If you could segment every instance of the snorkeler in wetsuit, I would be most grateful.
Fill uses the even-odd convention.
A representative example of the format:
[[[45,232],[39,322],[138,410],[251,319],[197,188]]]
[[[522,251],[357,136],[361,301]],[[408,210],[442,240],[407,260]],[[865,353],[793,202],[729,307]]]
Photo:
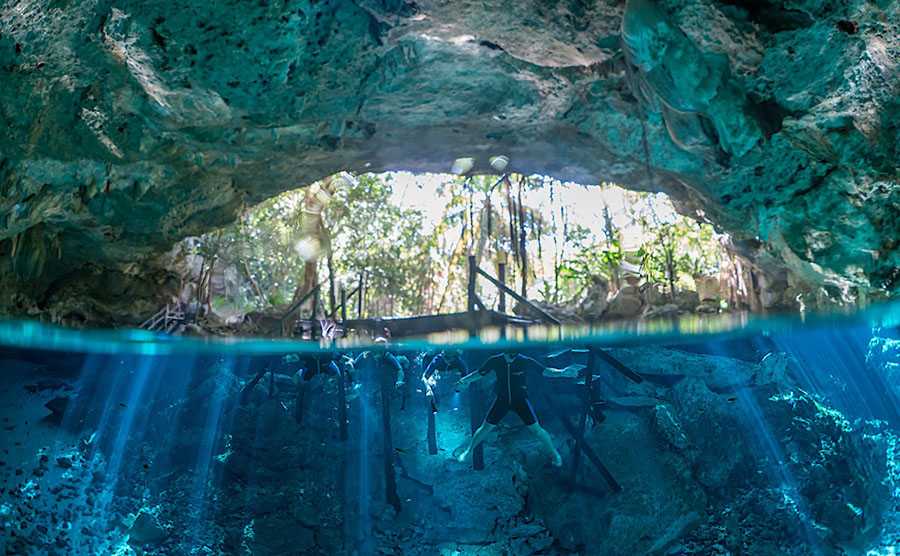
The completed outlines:
[[[553,466],[558,467],[562,465],[562,459],[555,447],[549,433],[541,427],[527,395],[526,382],[526,373],[530,370],[542,372],[546,367],[535,360],[524,355],[506,352],[491,357],[477,370],[461,378],[457,384],[459,388],[464,388],[493,371],[496,376],[496,397],[483,423],[476,431],[465,449],[460,452],[457,457],[458,461],[465,462],[470,458],[473,451],[490,433],[494,431],[504,416],[511,410],[515,412],[525,424],[528,431],[538,438],[551,456]]]
[[[298,423],[302,423],[304,403],[309,383],[317,376],[321,375],[325,376],[330,375],[335,377],[339,380],[352,380],[353,360],[347,356],[342,356],[335,352],[322,354],[290,354],[282,357],[282,366],[287,367],[300,368],[294,372],[290,373],[297,390],[295,405],[295,418]]]
[[[353,361],[353,367],[361,372],[366,369],[380,373],[390,373],[394,378],[394,389],[400,389],[406,384],[406,371],[401,361],[405,359],[408,367],[409,363],[405,356],[399,356],[392,353],[388,350],[388,340],[384,337],[379,337],[375,339],[375,349],[368,350],[360,352]],[[379,377],[378,383],[381,383],[381,377]]]
[[[447,350],[441,351],[436,354],[432,353],[423,355],[423,362],[425,369],[421,379],[425,386],[426,390],[426,397],[429,398],[432,413],[437,413],[438,409],[437,398],[434,388],[441,373],[445,373],[454,370],[459,371],[460,375],[464,376],[468,374],[468,367],[463,359],[460,350]]]

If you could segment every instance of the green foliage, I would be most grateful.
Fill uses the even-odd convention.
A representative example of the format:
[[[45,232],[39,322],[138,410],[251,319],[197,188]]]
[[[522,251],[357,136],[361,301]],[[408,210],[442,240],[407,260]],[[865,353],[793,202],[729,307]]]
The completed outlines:
[[[524,281],[547,302],[578,301],[598,275],[615,284],[623,261],[639,264],[648,280],[669,286],[691,285],[691,276],[715,270],[723,251],[711,227],[680,216],[658,218],[654,197],[641,193],[627,193],[626,215],[630,234],[637,228],[642,239],[639,246],[624,246],[622,229],[617,228],[604,203],[600,233],[570,220],[565,206],[557,205],[560,183],[549,178],[512,176],[506,181],[497,176],[452,177],[446,180],[436,193],[436,200],[445,206],[439,221],[426,224],[423,212],[395,205],[392,175],[362,175],[356,178],[331,178],[309,188],[288,192],[253,207],[236,224],[195,241],[192,253],[235,267],[245,280],[239,298],[230,302],[245,309],[286,306],[304,291],[304,278],[311,268],[318,283],[323,285],[322,300],[327,302],[330,279],[352,291],[364,271],[366,275],[366,302],[370,315],[406,315],[461,310],[465,307],[466,255],[473,251],[482,269],[495,270],[494,259],[507,257],[507,282],[512,285]],[[528,207],[528,192],[540,188],[550,191],[550,207]],[[490,304],[493,293],[485,291],[481,298]]]
[[[621,243],[616,237],[610,241],[597,241],[588,229],[581,226],[575,226],[574,231],[570,233],[570,238],[575,248],[575,254],[561,261],[559,268],[561,293],[556,297],[563,300],[577,299],[591,285],[593,276],[601,276],[611,282],[615,270],[624,258],[624,253],[621,247]]]
[[[391,204],[392,186],[391,181],[374,175],[362,175],[353,183],[337,189],[326,211],[326,222],[331,238],[336,274],[350,286],[362,270],[366,271],[369,303],[386,304],[393,314],[411,314],[423,308],[425,292],[432,287],[433,266],[436,262],[431,252],[436,246],[436,235],[424,233],[424,216],[418,211],[400,208]]]
[[[322,248],[318,262],[324,262],[330,245],[337,281],[346,283],[348,290],[353,289],[362,270],[367,272],[368,302],[386,303],[398,314],[410,313],[422,306],[423,290],[431,286],[432,250],[435,244],[434,235],[423,234],[423,215],[417,211],[400,209],[390,203],[392,189],[390,181],[371,175],[364,175],[354,180],[338,180],[322,214],[325,237],[317,238]],[[292,300],[296,289],[301,283],[307,261],[298,251],[298,243],[303,240],[302,227],[307,200],[305,189],[286,193],[262,203],[247,212],[238,223],[221,231],[205,235],[199,242],[198,253],[211,258],[215,253],[224,263],[236,266],[247,281],[242,301],[246,308],[284,307]],[[327,265],[318,263],[319,283],[324,284],[323,299],[327,299]]]
[[[670,293],[680,285],[693,285],[693,276],[717,271],[722,254],[722,247],[715,238],[712,227],[680,216],[673,222],[655,222],[643,220],[641,222],[651,240],[641,246],[637,254],[641,261],[643,270],[651,282],[662,284],[668,287]]]

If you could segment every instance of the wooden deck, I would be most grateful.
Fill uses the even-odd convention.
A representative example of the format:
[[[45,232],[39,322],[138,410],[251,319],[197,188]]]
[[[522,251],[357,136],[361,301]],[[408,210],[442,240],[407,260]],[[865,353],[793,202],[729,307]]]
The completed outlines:
[[[540,323],[531,319],[506,314],[492,310],[470,312],[465,312],[407,317],[393,317],[358,319],[350,319],[338,323],[346,332],[352,330],[358,333],[363,332],[375,336],[381,335],[386,327],[394,338],[420,337],[431,334],[461,330],[467,330],[498,326],[528,326]],[[317,330],[319,324],[308,320],[298,321],[298,328]]]

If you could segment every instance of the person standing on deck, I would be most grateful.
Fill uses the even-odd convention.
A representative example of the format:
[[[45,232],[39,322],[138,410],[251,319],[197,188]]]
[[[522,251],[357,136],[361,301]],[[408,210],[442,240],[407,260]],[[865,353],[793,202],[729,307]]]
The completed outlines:
[[[527,396],[526,381],[526,374],[529,370],[543,372],[546,367],[530,357],[510,352],[505,352],[491,357],[477,370],[461,378],[457,383],[458,388],[462,389],[483,378],[492,371],[496,374],[496,397],[483,423],[476,431],[465,449],[457,455],[457,461],[466,462],[471,456],[473,451],[490,433],[494,431],[504,416],[512,409],[525,424],[528,431],[537,437],[551,456],[553,465],[558,468],[562,463],[562,458],[553,443],[551,435],[539,423],[533,408]]]

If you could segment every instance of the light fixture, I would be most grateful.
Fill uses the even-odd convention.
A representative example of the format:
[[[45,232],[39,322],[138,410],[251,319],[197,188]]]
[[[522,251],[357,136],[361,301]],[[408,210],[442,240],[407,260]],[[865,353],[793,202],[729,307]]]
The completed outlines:
[[[468,157],[461,158],[456,158],[451,166],[451,173],[459,175],[463,175],[471,171],[474,166],[475,162],[474,158]]]
[[[491,167],[498,172],[503,172],[507,167],[509,163],[509,157],[502,155],[494,156],[489,159]]]

